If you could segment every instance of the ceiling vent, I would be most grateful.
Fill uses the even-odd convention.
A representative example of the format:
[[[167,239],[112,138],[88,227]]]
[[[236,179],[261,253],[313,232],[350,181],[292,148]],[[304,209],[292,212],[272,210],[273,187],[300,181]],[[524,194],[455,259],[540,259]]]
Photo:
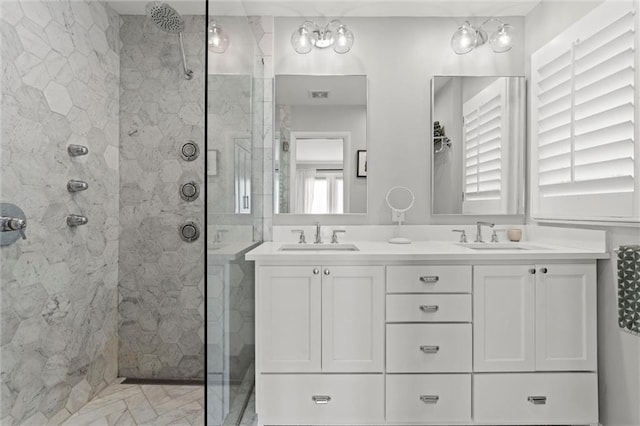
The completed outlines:
[[[329,97],[329,91],[311,91],[309,92],[312,99],[328,99]]]

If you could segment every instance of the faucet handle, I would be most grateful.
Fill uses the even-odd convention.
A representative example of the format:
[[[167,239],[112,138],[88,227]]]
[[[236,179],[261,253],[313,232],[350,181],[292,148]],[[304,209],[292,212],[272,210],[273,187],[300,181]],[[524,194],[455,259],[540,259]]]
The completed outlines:
[[[331,243],[336,244],[339,242],[337,233],[346,233],[346,230],[342,229],[335,229],[337,230],[333,230]]]
[[[500,241],[499,240],[495,227],[491,235],[491,241],[492,243],[496,243]]]
[[[305,237],[304,230],[300,229],[295,229],[297,230],[291,230],[292,233],[299,233],[299,239],[298,243],[301,244],[302,244],[306,243],[306,239]]]
[[[466,243],[468,242],[465,230],[454,229],[452,232],[457,232],[461,233],[459,242],[462,243]]]

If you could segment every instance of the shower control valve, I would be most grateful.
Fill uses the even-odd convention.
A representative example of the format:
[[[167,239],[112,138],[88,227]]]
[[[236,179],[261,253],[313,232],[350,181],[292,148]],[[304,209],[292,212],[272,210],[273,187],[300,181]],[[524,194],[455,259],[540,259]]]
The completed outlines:
[[[83,191],[88,189],[88,183],[83,181],[77,180],[69,180],[67,184],[67,188],[70,193],[73,193]]]
[[[87,147],[82,145],[70,144],[67,149],[68,153],[71,157],[83,156],[88,154],[88,149]]]

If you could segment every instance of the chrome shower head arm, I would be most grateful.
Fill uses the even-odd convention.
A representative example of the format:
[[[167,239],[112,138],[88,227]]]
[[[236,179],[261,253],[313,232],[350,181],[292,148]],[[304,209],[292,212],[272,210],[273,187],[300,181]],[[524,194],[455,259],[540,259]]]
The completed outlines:
[[[193,75],[193,71],[187,67],[186,58],[183,41],[182,31],[178,33],[182,57],[183,67],[184,72],[185,76],[185,79],[190,80],[192,79]]]

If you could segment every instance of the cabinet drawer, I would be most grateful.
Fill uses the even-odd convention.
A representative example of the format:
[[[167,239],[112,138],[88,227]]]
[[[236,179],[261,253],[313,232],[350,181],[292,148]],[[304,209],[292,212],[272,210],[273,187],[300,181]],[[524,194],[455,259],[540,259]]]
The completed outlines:
[[[472,368],[472,333],[471,324],[388,324],[386,348],[387,360],[387,372],[406,373],[433,372],[470,372]]]
[[[305,375],[261,375],[261,405],[260,420],[262,424],[277,425],[294,425],[365,424],[384,423],[384,382],[383,375]]]
[[[456,265],[454,266],[391,266],[387,267],[387,292],[392,293],[471,293],[471,278],[472,274],[470,265]]]
[[[414,295],[392,294],[386,296],[386,314],[387,322],[471,322],[471,295],[465,294],[434,294]]]
[[[518,374],[474,374],[473,396],[474,400],[474,420],[478,422],[493,422],[497,423],[514,422],[566,424],[591,424],[598,423],[598,400],[597,377],[595,373],[522,373]],[[537,402],[530,397],[538,397]]]
[[[403,423],[418,423],[422,424],[438,422],[469,422],[471,418],[471,375],[465,374],[446,375],[442,374],[427,374],[407,375],[401,374],[399,375],[387,375],[386,382],[386,410],[388,422]]]

